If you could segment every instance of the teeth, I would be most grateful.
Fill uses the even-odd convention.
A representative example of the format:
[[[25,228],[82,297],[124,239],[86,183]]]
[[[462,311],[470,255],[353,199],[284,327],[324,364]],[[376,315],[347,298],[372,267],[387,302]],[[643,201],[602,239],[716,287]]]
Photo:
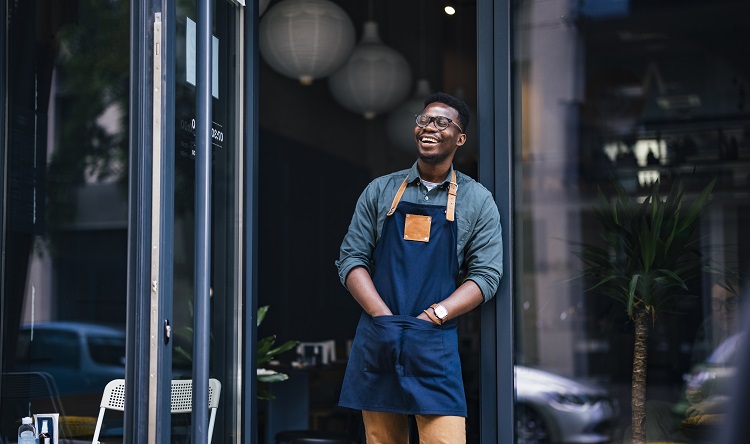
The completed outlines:
[[[432,138],[428,137],[424,137],[420,139],[422,140],[420,141],[427,143],[437,143],[437,139]]]

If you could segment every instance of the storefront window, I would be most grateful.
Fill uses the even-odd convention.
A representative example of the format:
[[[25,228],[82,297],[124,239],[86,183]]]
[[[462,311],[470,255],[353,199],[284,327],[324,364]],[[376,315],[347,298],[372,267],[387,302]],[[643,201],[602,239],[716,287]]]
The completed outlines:
[[[0,384],[0,441],[15,442],[21,417],[49,413],[59,414],[59,438],[92,439],[103,388],[109,380],[125,376],[125,325],[127,276],[128,178],[129,1],[101,2],[82,0],[61,4],[57,2],[8,2],[7,166],[2,303],[2,380]]]
[[[746,100],[750,77],[744,43],[748,38],[749,10],[746,2],[730,1],[534,1],[517,3],[514,8],[514,83],[516,138],[517,250],[513,254],[518,285],[514,290],[516,313],[517,442],[631,442],[633,414],[646,417],[646,441],[691,442],[704,439],[723,421],[739,328],[736,317],[746,295],[750,240],[743,228],[750,220],[750,201],[746,192],[750,175],[750,106]],[[644,304],[644,290],[653,296],[665,279],[653,281],[647,289],[637,287],[630,314],[626,289],[621,300],[590,276],[592,262],[580,259],[586,245],[597,245],[624,267],[666,250],[665,243],[654,242],[656,250],[631,257],[622,245],[625,231],[617,232],[618,243],[604,238],[606,227],[597,211],[600,191],[610,209],[619,188],[630,207],[638,208],[657,184],[663,200],[675,183],[683,183],[682,212],[699,200],[700,192],[714,181],[713,188],[687,245],[712,263],[693,274],[686,274],[680,263],[636,276],[643,282],[655,273],[684,279],[685,286],[654,297],[658,305]],[[631,409],[634,366],[637,312],[646,310],[645,403],[644,410]],[[521,390],[523,381],[534,381],[533,390]],[[627,227],[636,233],[647,225]]]

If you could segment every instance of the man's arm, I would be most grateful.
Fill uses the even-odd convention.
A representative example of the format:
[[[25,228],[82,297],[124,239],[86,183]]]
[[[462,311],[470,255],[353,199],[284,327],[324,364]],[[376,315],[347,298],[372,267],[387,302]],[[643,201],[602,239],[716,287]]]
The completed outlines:
[[[499,213],[491,195],[488,191],[469,241],[465,247],[465,259],[468,271],[464,281],[449,297],[438,303],[444,306],[448,313],[444,321],[455,318],[469,312],[486,301],[493,297],[502,274],[502,232]],[[434,321],[427,314],[421,313],[417,318]]]
[[[481,304],[484,300],[482,293],[478,285],[474,281],[468,280],[461,285],[447,298],[439,303],[447,309],[448,314],[444,322],[462,315],[472,310]],[[422,312],[416,317],[420,319],[431,321],[430,317],[426,313]]]
[[[360,266],[352,269],[346,277],[346,286],[354,298],[367,313],[371,316],[375,316],[392,315],[392,312],[382,299],[375,287],[368,271],[366,268]]]

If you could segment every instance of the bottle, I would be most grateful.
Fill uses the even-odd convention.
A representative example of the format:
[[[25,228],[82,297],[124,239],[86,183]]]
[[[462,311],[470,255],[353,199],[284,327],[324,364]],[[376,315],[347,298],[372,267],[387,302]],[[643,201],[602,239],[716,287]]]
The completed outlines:
[[[48,426],[48,422],[46,421],[42,421],[41,430],[40,434],[38,436],[38,443],[43,444],[45,444],[46,441],[52,437],[49,433]]]
[[[22,417],[22,423],[18,430],[18,444],[36,444],[36,432],[35,428],[32,423],[32,417]]]

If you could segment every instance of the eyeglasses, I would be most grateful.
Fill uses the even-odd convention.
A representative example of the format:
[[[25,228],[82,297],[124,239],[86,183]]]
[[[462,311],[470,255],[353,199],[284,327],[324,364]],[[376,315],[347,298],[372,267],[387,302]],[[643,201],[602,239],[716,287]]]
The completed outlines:
[[[717,298],[712,298],[712,306],[713,310],[717,311],[721,309],[723,304],[727,311],[733,311],[737,308],[738,304],[738,298],[735,296],[728,298],[724,300]]]
[[[463,134],[463,129],[451,119],[444,116],[429,116],[424,114],[416,115],[416,123],[421,129],[427,126],[434,121],[434,125],[437,129],[442,130],[446,129],[450,124],[455,125]]]

